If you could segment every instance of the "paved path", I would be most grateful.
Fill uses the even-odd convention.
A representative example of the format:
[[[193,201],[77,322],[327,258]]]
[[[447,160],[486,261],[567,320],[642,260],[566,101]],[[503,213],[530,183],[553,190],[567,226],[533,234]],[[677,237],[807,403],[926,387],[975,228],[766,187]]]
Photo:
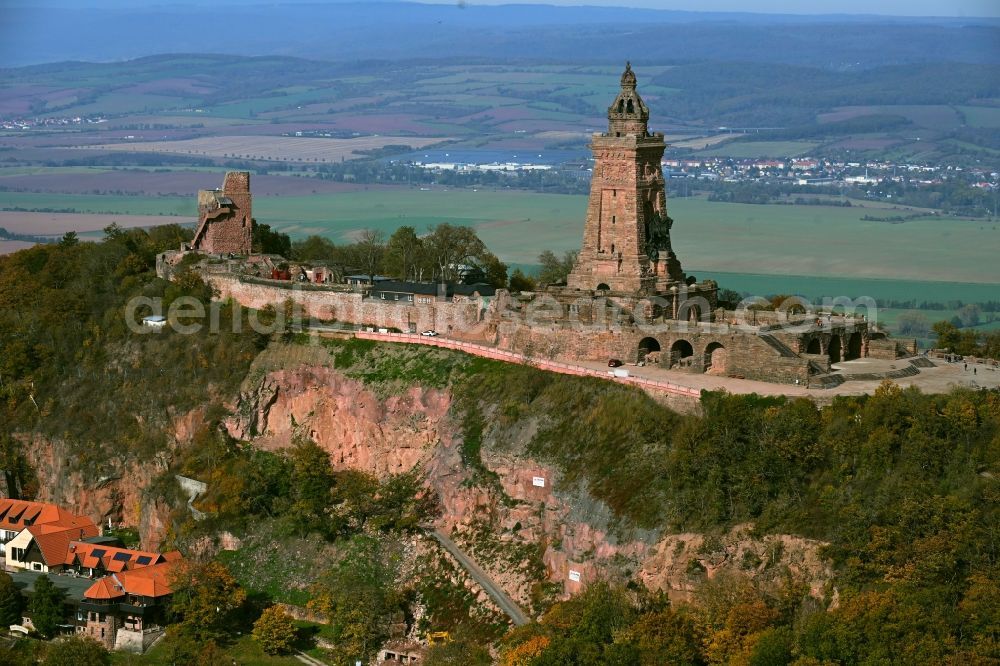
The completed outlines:
[[[446,338],[439,336],[433,337],[402,333],[382,333],[359,330],[352,332],[355,337],[363,339],[419,344],[461,351],[475,355],[501,361],[526,365],[553,372],[578,376],[592,376],[695,399],[700,399],[700,389],[681,385],[667,380],[633,376],[630,369],[619,368],[627,372],[629,376],[616,376],[606,367],[597,369],[581,364],[572,364],[536,358],[490,346]]]
[[[329,666],[325,663],[303,652],[300,651],[295,654],[296,659],[303,663],[307,664],[310,666]]]
[[[459,563],[494,601],[504,613],[508,615],[516,626],[526,625],[529,621],[523,612],[507,594],[489,578],[487,574],[447,536],[439,530],[434,530],[430,533],[437,539],[448,552],[452,554]]]
[[[707,374],[697,374],[664,369],[656,366],[626,366],[629,377],[613,377],[604,363],[581,361],[572,364],[534,358],[490,346],[440,337],[427,337],[415,334],[374,332],[358,330],[341,332],[364,339],[409,343],[452,349],[496,360],[527,365],[554,372],[579,376],[592,376],[699,401],[701,390],[724,390],[737,394],[779,395],[808,397],[821,402],[827,401],[838,395],[872,394],[883,380],[847,381],[835,388],[808,388],[800,385],[782,384]],[[970,365],[966,371],[962,363],[948,363],[935,358],[936,368],[921,368],[917,375],[892,380],[902,387],[914,386],[928,393],[941,393],[949,391],[952,386],[984,387],[991,388],[1000,387],[1000,370],[981,364]],[[908,365],[909,359],[879,362],[873,359],[859,359],[838,364],[847,375],[868,370],[865,365],[879,365],[878,370]],[[974,367],[979,371],[973,375]]]

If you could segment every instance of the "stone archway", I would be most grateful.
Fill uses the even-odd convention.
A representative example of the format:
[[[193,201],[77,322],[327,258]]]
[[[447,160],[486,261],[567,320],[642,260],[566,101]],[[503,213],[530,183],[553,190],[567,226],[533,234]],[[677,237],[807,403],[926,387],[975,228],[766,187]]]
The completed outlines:
[[[601,283],[596,286],[596,291],[601,292],[606,292],[610,291],[610,286],[605,283]]]
[[[842,349],[841,338],[837,335],[833,335],[828,344],[827,353],[830,359],[831,364],[839,363],[842,359]]]
[[[817,355],[822,354],[821,343],[820,339],[817,337],[808,341],[806,348],[806,354],[813,354]]]
[[[705,372],[710,374],[721,375],[727,374],[728,364],[728,353],[724,346],[718,342],[712,342],[706,346],[704,357],[704,362]]]
[[[670,367],[683,368],[690,368],[694,359],[693,347],[688,341],[681,339],[674,342],[670,351]]]
[[[639,362],[646,361],[650,363],[658,363],[661,349],[660,343],[654,338],[650,337],[646,337],[639,342],[638,349],[638,355],[637,359]]]
[[[848,341],[847,350],[845,357],[845,360],[849,360],[861,358],[862,354],[862,336],[860,332],[854,332],[850,337]]]

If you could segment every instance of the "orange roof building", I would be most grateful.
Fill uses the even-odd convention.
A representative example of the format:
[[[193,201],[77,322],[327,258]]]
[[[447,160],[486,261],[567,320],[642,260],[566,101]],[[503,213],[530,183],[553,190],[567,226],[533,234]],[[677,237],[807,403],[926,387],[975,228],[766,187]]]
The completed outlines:
[[[75,541],[68,544],[64,557],[64,565],[80,570],[89,568],[92,572],[110,572],[114,573],[157,564],[164,561],[164,556],[159,553],[134,550],[98,544]]]

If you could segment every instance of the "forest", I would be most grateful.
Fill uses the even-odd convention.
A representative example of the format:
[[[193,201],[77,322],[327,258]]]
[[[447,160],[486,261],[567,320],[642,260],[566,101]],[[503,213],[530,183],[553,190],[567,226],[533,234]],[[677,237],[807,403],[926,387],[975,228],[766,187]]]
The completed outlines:
[[[26,432],[67,442],[75,471],[96,482],[116,462],[167,450],[169,414],[205,404],[205,424],[147,492],[178,502],[171,475],[196,472],[211,479],[212,492],[200,505],[214,516],[198,525],[176,513],[173,536],[182,545],[208,533],[265,523],[276,541],[318,554],[330,543],[340,556],[319,562],[315,584],[296,600],[332,618],[323,631],[345,649],[327,654],[332,664],[348,663],[350,653],[372,654],[391,626],[420,600],[437,626],[448,626],[457,640],[431,650],[426,664],[488,664],[491,644],[502,664],[926,664],[988,664],[1000,659],[1000,392],[962,389],[932,396],[886,382],[871,396],[839,397],[823,408],[807,400],[704,392],[700,414],[676,414],[639,391],[597,380],[562,376],[448,352],[410,365],[397,362],[399,347],[341,340],[329,348],[342,372],[373,385],[401,387],[421,384],[445,388],[455,397],[454,414],[463,428],[462,458],[477,484],[497,488],[484,454],[499,451],[542,461],[560,471],[560,491],[580,491],[608,506],[621,536],[637,529],[718,535],[737,524],[751,523],[758,534],[794,534],[825,542],[822,552],[836,576],[818,598],[786,578],[781,586],[762,586],[742,574],[710,579],[696,566],[688,572],[697,590],[691,603],[673,603],[629,578],[611,577],[566,602],[539,596],[539,621],[514,630],[474,613],[474,599],[436,584],[442,564],[429,563],[402,586],[397,579],[398,547],[439,511],[436,498],[422,491],[419,474],[377,479],[355,471],[334,471],[324,450],[305,440],[277,454],[228,438],[217,426],[251,362],[268,344],[298,345],[290,330],[269,338],[244,330],[141,337],[125,326],[123,304],[135,294],[212,299],[211,290],[193,273],[166,284],[152,274],[155,252],[175,246],[185,230],[168,226],[147,231],[109,228],[102,243],[83,243],[72,237],[0,258],[0,394],[2,452],[9,482],[26,498],[38,493],[37,479],[17,443]],[[283,636],[288,642],[264,643],[279,652],[308,639],[308,632],[267,609],[288,593],[238,554],[197,564],[177,598],[166,648],[184,663],[210,663],[233,648],[235,628],[261,623],[260,636]],[[24,655],[3,653],[4,663],[29,663]],[[525,422],[536,424],[528,437],[514,435]],[[227,609],[206,619],[206,603]],[[367,600],[359,616],[355,599]]]

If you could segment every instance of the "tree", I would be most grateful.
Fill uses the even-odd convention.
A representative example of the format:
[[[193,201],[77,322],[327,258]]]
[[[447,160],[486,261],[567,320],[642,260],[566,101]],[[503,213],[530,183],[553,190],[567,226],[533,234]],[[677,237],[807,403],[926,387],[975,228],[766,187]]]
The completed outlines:
[[[291,652],[297,636],[296,628],[291,617],[279,606],[272,606],[265,609],[254,625],[252,636],[261,646],[264,651],[269,654],[279,654]]]
[[[538,277],[538,282],[542,284],[557,284],[564,283],[575,265],[577,257],[577,252],[573,251],[567,251],[560,260],[551,250],[545,250],[538,257],[538,261],[541,267]]]
[[[317,260],[328,261],[333,261],[338,255],[338,247],[328,239],[314,235],[292,244],[292,257],[297,260],[302,261],[313,261]]]
[[[221,639],[228,635],[234,613],[246,600],[246,593],[224,565],[218,562],[200,564],[185,562],[175,570],[172,582],[173,592],[170,611],[179,621],[179,631],[201,642]]]
[[[425,240],[425,247],[433,267],[435,278],[444,282],[453,282],[457,280],[460,266],[473,263],[476,258],[484,256],[487,251],[485,246],[475,233],[472,228],[444,223],[435,226]]]
[[[43,574],[35,580],[29,608],[33,624],[37,631],[47,638],[54,636],[58,629],[58,625],[65,620],[64,604],[65,594],[63,590],[55,586],[47,575]]]
[[[64,234],[59,243],[60,246],[66,248],[76,246],[79,242],[77,232],[73,231],[69,231]]]
[[[510,277],[509,284],[510,291],[514,292],[529,291],[534,291],[536,288],[536,284],[534,279],[525,275],[518,267],[513,272]]]
[[[8,626],[14,624],[20,624],[22,618],[23,598],[10,575],[5,572],[0,572],[0,626]]]
[[[507,265],[501,261],[493,253],[486,251],[478,259],[477,263],[479,263],[485,275],[487,283],[496,288],[503,288],[507,286]]]
[[[372,278],[376,275],[378,269],[381,264],[385,248],[384,236],[382,232],[378,230],[366,229],[362,232],[361,238],[357,245],[358,247],[360,261],[365,274]]]
[[[386,274],[404,280],[419,280],[422,272],[419,266],[419,262],[423,248],[422,240],[417,236],[415,228],[411,226],[401,226],[393,233],[386,246],[383,260],[382,269]]]
[[[328,512],[332,502],[331,494],[335,479],[330,462],[329,454],[315,443],[310,440],[300,442],[293,447],[289,456],[292,467],[291,473],[292,505],[290,512],[293,518],[304,532],[314,531],[329,534],[337,528],[329,521]]]
[[[288,258],[291,254],[291,243],[288,235],[279,232],[273,231],[269,225],[257,223],[256,219],[252,219],[252,251],[257,253],[274,254]]]
[[[42,666],[107,666],[110,662],[110,656],[107,650],[100,643],[89,637],[77,635],[53,641],[45,652],[45,656],[42,662]]]

